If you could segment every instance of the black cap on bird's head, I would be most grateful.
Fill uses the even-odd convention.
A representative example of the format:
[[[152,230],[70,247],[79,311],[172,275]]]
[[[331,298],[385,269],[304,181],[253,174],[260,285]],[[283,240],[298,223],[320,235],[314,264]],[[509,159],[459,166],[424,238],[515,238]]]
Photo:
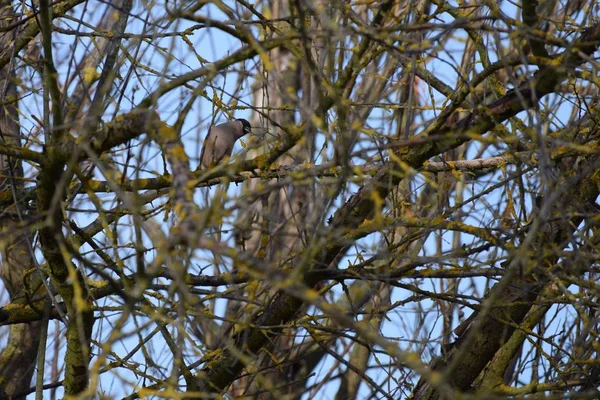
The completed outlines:
[[[251,126],[249,122],[245,119],[237,119],[235,120],[241,122],[243,126],[243,130],[244,134],[249,134],[251,131]]]

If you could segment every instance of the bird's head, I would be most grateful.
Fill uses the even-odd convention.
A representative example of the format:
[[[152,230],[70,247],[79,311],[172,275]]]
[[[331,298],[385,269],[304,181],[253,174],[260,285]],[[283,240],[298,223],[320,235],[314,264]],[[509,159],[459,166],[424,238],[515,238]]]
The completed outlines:
[[[243,135],[249,134],[251,131],[251,126],[249,122],[245,119],[236,119],[236,121],[238,121],[242,123],[243,129]]]

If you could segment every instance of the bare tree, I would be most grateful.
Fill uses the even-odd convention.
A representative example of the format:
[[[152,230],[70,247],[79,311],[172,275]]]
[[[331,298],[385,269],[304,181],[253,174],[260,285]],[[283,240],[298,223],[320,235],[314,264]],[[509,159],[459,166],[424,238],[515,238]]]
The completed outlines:
[[[0,354],[0,398],[100,397],[105,398],[234,398],[437,399],[472,395],[479,398],[525,396],[541,393],[559,398],[597,398],[600,379],[598,364],[598,196],[600,189],[598,66],[596,57],[600,42],[600,5],[595,1],[448,2],[438,1],[300,1],[296,0],[167,2],[41,1],[4,4],[0,11],[0,167],[0,248],[5,294],[0,312],[5,344]],[[201,144],[211,126],[239,118],[250,120],[252,133],[241,140],[232,157],[208,168],[200,167]]]

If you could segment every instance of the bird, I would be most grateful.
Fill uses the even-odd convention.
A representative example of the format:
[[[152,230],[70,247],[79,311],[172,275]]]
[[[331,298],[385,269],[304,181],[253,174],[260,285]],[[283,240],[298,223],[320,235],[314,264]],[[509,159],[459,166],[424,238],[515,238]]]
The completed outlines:
[[[235,142],[240,138],[251,132],[251,125],[246,119],[237,119],[236,120],[211,127],[203,143],[200,158],[200,163],[202,168],[207,169],[215,166],[221,162],[225,157],[230,157],[232,153]]]

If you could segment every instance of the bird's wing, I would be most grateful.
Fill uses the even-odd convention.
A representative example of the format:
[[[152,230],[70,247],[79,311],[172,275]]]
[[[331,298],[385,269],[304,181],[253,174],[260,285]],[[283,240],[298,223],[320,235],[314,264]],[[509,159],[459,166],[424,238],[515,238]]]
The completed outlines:
[[[209,128],[209,130],[204,140],[201,151],[200,156],[200,166],[203,166],[203,163],[205,150],[209,142],[209,139],[211,135],[211,132],[212,128]]]
[[[215,164],[220,163],[222,159],[226,156],[231,156],[233,148],[233,143],[231,143],[231,135],[223,134],[218,134],[214,140],[213,145],[211,149],[213,158],[212,159]]]

